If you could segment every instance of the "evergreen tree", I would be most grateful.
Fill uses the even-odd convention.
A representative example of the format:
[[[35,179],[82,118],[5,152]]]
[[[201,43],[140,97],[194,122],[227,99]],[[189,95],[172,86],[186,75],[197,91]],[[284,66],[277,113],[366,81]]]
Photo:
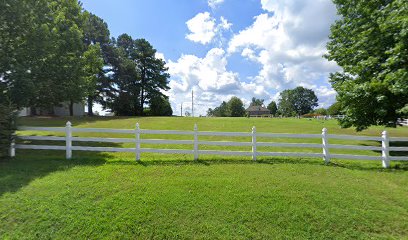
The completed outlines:
[[[133,40],[132,37],[126,34],[123,34],[118,37],[117,41],[113,41],[108,52],[108,61],[113,73],[109,78],[111,83],[106,85],[105,95],[104,106],[113,110],[118,115],[143,115],[143,109],[145,104],[149,104],[152,99],[160,96],[166,98],[162,91],[169,90],[168,81],[169,76],[163,60],[156,58],[156,50],[151,46],[149,42],[143,39],[139,39]]]
[[[168,79],[170,76],[167,72],[168,68],[166,67],[164,61],[156,57],[156,51],[148,41],[144,39],[138,39],[134,41],[135,50],[132,54],[132,57],[135,61],[138,74],[140,80],[139,84],[140,88],[139,101],[140,99],[139,111],[140,115],[143,115],[143,110],[144,104],[148,103],[153,97],[159,96],[163,96],[161,91],[170,89],[168,85],[169,84]]]

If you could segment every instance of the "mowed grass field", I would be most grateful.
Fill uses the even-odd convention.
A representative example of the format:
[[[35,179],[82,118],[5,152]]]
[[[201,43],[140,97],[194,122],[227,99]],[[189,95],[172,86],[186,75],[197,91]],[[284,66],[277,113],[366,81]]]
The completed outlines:
[[[65,160],[65,153],[60,151],[26,150],[17,150],[17,158],[0,162],[0,238],[5,239],[169,239],[333,239],[366,238],[391,239],[408,239],[408,163],[393,161],[391,169],[381,169],[381,162],[340,160],[335,159],[326,166],[321,158],[261,158],[256,163],[245,157],[200,156],[200,161],[193,161],[193,155],[176,155],[142,154],[142,161],[137,164],[132,153],[107,153],[73,152],[73,160]],[[384,129],[377,126],[356,134],[352,129],[341,129],[335,121],[324,121],[300,119],[194,118],[85,118],[21,118],[18,124],[29,126],[63,127],[68,120],[72,122],[74,127],[113,128],[132,129],[138,121],[142,129],[192,130],[195,123],[201,131],[223,131],[250,132],[253,125],[259,132],[282,133],[307,133],[320,134],[324,126],[333,134],[349,134],[379,136]],[[257,139],[259,141],[320,143],[320,139]],[[134,137],[126,134],[86,133],[75,133],[74,136],[103,137]],[[387,130],[392,137],[408,137],[408,127]],[[260,151],[299,151],[320,152],[320,149],[261,148]],[[191,139],[191,136],[146,135],[141,138],[172,139]],[[341,144],[381,145],[377,142],[336,140],[331,143]],[[216,149],[250,151],[248,147],[228,147],[202,146],[201,149]],[[81,143],[81,145],[120,147],[131,147],[132,144]],[[332,152],[374,155],[381,153],[372,151],[334,150]],[[251,141],[247,138],[199,137],[205,140],[220,140]],[[163,145],[164,148],[192,149],[191,145]],[[49,132],[35,132],[23,131],[18,135],[49,135]],[[150,144],[141,147],[155,147]]]

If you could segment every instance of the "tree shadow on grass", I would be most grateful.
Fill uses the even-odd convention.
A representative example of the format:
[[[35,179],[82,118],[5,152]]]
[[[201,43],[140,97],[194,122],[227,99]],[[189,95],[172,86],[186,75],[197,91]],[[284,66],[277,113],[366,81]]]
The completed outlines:
[[[382,167],[382,165],[381,161],[375,161],[374,163],[368,164],[367,165],[367,161],[362,160],[358,163],[349,161],[341,162],[337,161],[334,163],[327,164],[330,166],[342,168],[352,170],[371,171],[382,172],[403,172],[408,171],[408,162],[397,161],[395,162],[393,161],[390,167],[386,169]]]
[[[391,161],[391,169],[404,170],[408,170],[408,161]],[[391,147],[408,147],[408,142],[404,141],[393,141],[389,143],[390,148]],[[390,151],[389,154],[390,156],[401,157],[407,157],[408,159],[408,151]],[[378,154],[378,156],[381,156],[382,152],[383,151],[374,150],[372,151]],[[382,143],[380,142],[376,142],[379,144],[380,147]],[[369,145],[363,144],[365,146],[371,146],[373,145]]]
[[[382,168],[381,162],[361,161],[357,162],[354,160],[336,160],[328,164],[326,164],[321,160],[310,158],[280,158],[265,158],[260,160],[254,161],[247,159],[233,159],[225,158],[202,160],[151,160],[131,161],[121,160],[109,162],[105,164],[126,165],[140,165],[145,167],[158,166],[177,166],[200,165],[204,166],[223,165],[237,165],[235,164],[244,165],[277,165],[281,164],[304,165],[322,166],[333,167],[337,167],[351,170],[372,171],[387,171],[391,172],[398,171],[408,171],[408,162],[395,163],[388,169]]]
[[[60,171],[66,171],[74,167],[83,166],[118,165],[151,167],[154,166],[190,166],[194,165],[201,166],[230,165],[278,165],[283,164],[302,165],[323,166],[327,165],[320,159],[312,158],[264,158],[254,161],[247,158],[238,158],[234,159],[228,158],[219,158],[199,160],[178,160],[174,159],[164,160],[145,160],[137,161],[129,158],[114,160],[111,154],[103,153],[81,154],[74,152],[74,158],[70,160],[65,160],[65,151],[47,151],[23,150],[14,159],[0,160],[0,196],[6,193],[12,193],[17,191],[31,182],[36,179],[44,177],[52,173]],[[390,169],[382,169],[381,162],[353,161],[347,161],[337,160],[326,166],[352,170],[386,172],[397,172],[408,171],[408,162],[401,162],[393,163]]]
[[[400,141],[396,142],[390,142],[390,147],[408,147],[408,142],[405,142]],[[407,156],[408,158],[408,151],[390,151],[390,155],[393,156]]]
[[[11,159],[0,160],[0,196],[9,192],[15,192],[28,184],[35,179],[44,177],[51,173],[59,171],[65,171],[76,166],[96,166],[104,164],[105,162],[102,155],[98,158],[74,160],[67,160],[63,157],[54,157],[52,153],[49,156],[43,157],[34,154],[28,157],[28,155]]]
[[[389,143],[390,148],[391,147],[408,147],[408,142],[404,141],[393,141]],[[389,152],[390,156],[407,156],[408,158],[408,151],[391,151]],[[381,155],[382,151],[377,150],[373,150],[373,152],[378,153],[376,154]],[[382,143],[383,142],[375,142],[377,147],[378,146],[381,147]],[[375,146],[372,144],[361,144],[359,145],[366,146]]]
[[[16,158],[2,159],[0,161],[0,196],[8,192],[15,192],[28,184],[35,179],[44,177],[51,173],[61,171],[65,171],[77,166],[97,166],[105,164],[111,156],[109,154],[101,152],[96,152],[80,154],[78,151],[74,151],[74,158],[69,160],[65,159],[65,151],[45,150],[21,150],[17,149]],[[120,147],[120,145],[112,143],[88,143],[87,146],[92,146],[96,147],[100,146],[111,147]],[[66,144],[61,142],[54,142],[51,144],[50,141],[34,141],[34,144],[42,144],[61,145]],[[83,144],[75,144],[77,147]],[[75,157],[76,155],[80,157]]]

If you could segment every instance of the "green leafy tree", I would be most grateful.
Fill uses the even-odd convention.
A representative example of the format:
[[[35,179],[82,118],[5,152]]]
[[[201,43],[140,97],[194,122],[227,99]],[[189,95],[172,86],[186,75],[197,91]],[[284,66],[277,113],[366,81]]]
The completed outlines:
[[[245,116],[245,109],[242,100],[235,96],[234,96],[227,102],[223,101],[218,107],[214,108],[215,109],[209,108],[207,111],[207,116],[212,117],[241,117]]]
[[[159,95],[152,98],[151,97],[150,104],[150,115],[153,116],[172,116],[173,112],[168,97],[161,95]]]
[[[277,112],[278,108],[276,102],[274,101],[270,101],[272,102],[268,104],[267,109],[270,110],[271,114],[272,116],[273,114],[273,116],[277,114]]]
[[[250,107],[251,106],[260,106],[264,105],[264,99],[258,99],[254,97],[251,99]]]
[[[140,90],[138,74],[136,68],[136,64],[132,58],[132,53],[134,49],[133,39],[127,34],[121,34],[116,41],[114,38],[106,49],[105,56],[106,61],[108,64],[111,74],[105,77],[103,83],[101,92],[104,96],[103,100],[100,101],[105,109],[111,109],[116,115],[129,116],[135,115],[139,110],[139,94]]]
[[[314,113],[325,116],[326,115],[328,115],[328,110],[324,108],[319,108],[315,110]]]
[[[109,38],[110,34],[107,23],[104,20],[97,16],[85,10],[83,13],[84,17],[84,23],[83,27],[84,35],[83,39],[86,46],[93,45],[98,43],[103,47],[109,44],[110,40]]]
[[[149,42],[143,39],[139,39],[133,40],[132,37],[126,34],[121,34],[117,40],[112,41],[106,52],[106,57],[112,73],[106,80],[107,80],[103,90],[104,94],[103,107],[112,109],[117,115],[143,115],[143,110],[145,105],[150,103],[151,100],[160,96],[167,98],[162,92],[170,89],[168,79],[171,76],[167,73],[167,69],[163,60],[156,58],[156,50],[151,46]]]
[[[214,110],[211,108],[210,107],[207,111],[206,116],[209,117],[214,117]]]
[[[3,109],[7,109],[11,101],[16,108],[27,105],[30,98],[35,87],[34,82],[29,76],[32,73],[28,72],[31,64],[36,45],[34,44],[36,35],[40,35],[43,28],[40,27],[41,20],[36,12],[43,8],[36,8],[32,2],[23,0],[19,1],[6,0],[0,2],[0,92],[1,96],[0,99]],[[44,5],[45,1],[38,1],[39,6]],[[39,33],[35,31],[37,29]]]
[[[153,47],[147,40],[143,39],[138,39],[134,41],[135,51],[132,52],[132,57],[136,63],[137,72],[140,79],[140,88],[139,101],[140,99],[139,112],[141,116],[143,114],[143,110],[144,104],[148,102],[152,97],[157,96],[163,96],[161,91],[170,89],[168,85],[169,81],[168,80],[170,76],[167,72],[168,69],[165,65],[165,63],[162,59],[156,58],[156,51]]]
[[[95,101],[100,101],[104,90],[104,86],[108,83],[105,75],[112,69],[103,67],[108,65],[109,44],[110,42],[109,36],[110,34],[107,23],[102,19],[95,15],[87,11],[83,11],[84,21],[83,29],[84,33],[83,40],[87,51],[84,57],[86,59],[84,65],[86,69],[85,71],[87,91],[86,90],[87,98],[88,115],[93,116],[93,105]],[[96,46],[100,48],[98,50]]]
[[[293,98],[291,90],[285,90],[280,93],[280,97],[278,103],[278,111],[281,115],[289,117],[294,116],[296,115],[295,108],[294,110]]]
[[[327,113],[330,115],[340,115],[341,113],[341,104],[338,102],[336,102],[330,106],[327,110]]]
[[[298,87],[290,90],[285,90],[280,93],[279,106],[279,111],[282,115],[287,116],[300,116],[304,114],[308,113],[312,111],[314,107],[318,106],[318,99],[315,94],[313,90],[302,87]]]
[[[9,129],[8,133],[12,134],[15,114],[19,108],[31,106],[49,109],[58,104],[65,101],[81,101],[84,91],[82,61],[80,60],[83,54],[82,31],[83,20],[79,3],[75,0],[59,0],[51,1],[41,0],[35,1],[23,0],[19,1],[9,0],[2,0],[0,4],[0,101],[1,114],[0,129]],[[10,135],[1,138],[11,140]],[[3,145],[3,140],[0,145],[8,148],[9,144]]]
[[[62,98],[60,102],[65,101],[69,101],[69,107],[70,115],[73,116],[73,103],[82,102],[86,94],[86,84],[84,76],[83,65],[81,60],[86,49],[85,49],[83,42],[83,31],[84,17],[82,14],[82,9],[77,0],[57,0],[49,3],[49,6],[53,15],[52,32],[56,33],[53,40],[57,43],[54,54],[48,58],[54,62],[51,75],[59,87],[55,89]]]
[[[243,117],[245,114],[245,109],[242,100],[235,96],[234,95],[227,103],[227,111],[226,116],[231,117]]]
[[[214,108],[213,112],[213,116],[216,117],[224,117],[228,116],[228,107],[227,102],[223,101],[218,107]]]
[[[93,115],[93,102],[95,97],[98,93],[98,86],[101,80],[100,79],[105,77],[100,75],[104,74],[103,73],[103,68],[104,64],[102,56],[102,52],[99,43],[92,45],[88,46],[88,50],[84,53],[83,57],[84,75],[86,91],[88,111],[88,115],[91,116]]]
[[[331,74],[330,79],[332,86],[338,93],[337,99],[342,107],[342,112],[347,116],[339,121],[343,127],[355,127],[357,131],[365,129],[372,125],[388,125],[395,126],[397,118],[408,116],[408,30],[408,4],[406,0],[363,0],[359,1],[345,0],[333,0],[337,7],[338,15],[342,17],[334,23],[331,28],[330,40],[327,46],[328,52],[327,59],[336,61],[343,71]]]

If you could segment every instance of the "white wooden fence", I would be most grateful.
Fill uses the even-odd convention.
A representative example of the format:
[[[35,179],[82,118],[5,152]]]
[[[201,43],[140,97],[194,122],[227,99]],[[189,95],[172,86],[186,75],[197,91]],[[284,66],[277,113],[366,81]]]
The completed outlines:
[[[130,152],[135,153],[136,160],[140,160],[141,153],[187,154],[193,154],[196,161],[200,155],[219,155],[242,156],[250,156],[254,161],[259,156],[300,157],[315,157],[322,158],[328,164],[332,158],[343,159],[366,160],[382,161],[382,166],[387,169],[390,165],[390,161],[408,161],[408,155],[404,156],[390,156],[390,151],[397,152],[408,152],[408,147],[390,147],[388,142],[408,142],[408,137],[389,137],[386,131],[383,132],[381,137],[369,136],[336,135],[328,134],[327,129],[323,129],[321,134],[293,134],[271,133],[257,133],[255,127],[252,128],[252,132],[215,132],[199,131],[196,124],[193,131],[157,130],[141,130],[137,122],[135,129],[112,129],[90,128],[73,128],[68,121],[65,128],[45,127],[22,127],[18,130],[37,131],[65,132],[65,137],[51,136],[18,136],[17,138],[21,140],[48,141],[65,141],[65,146],[20,144],[11,143],[10,156],[15,157],[15,149],[59,150],[66,150],[66,159],[72,159],[72,151],[120,152]],[[295,152],[270,152],[258,151],[256,147],[276,147],[299,148],[319,148],[323,151],[319,153]],[[261,142],[257,141],[257,137],[268,138],[276,138],[321,139],[322,144],[308,143],[291,143]],[[105,138],[83,137],[73,137],[71,133],[78,133],[80,132],[110,133],[121,134],[134,134],[135,138]],[[134,143],[134,148],[97,147],[73,146],[72,142],[94,142],[117,143]],[[329,143],[329,139],[358,140],[365,140],[382,142],[382,146],[339,145]],[[330,149],[371,150],[381,152],[381,156],[356,155],[346,154],[331,154]],[[223,146],[245,146],[252,147],[252,151],[231,151],[209,150],[200,150],[200,145]],[[249,137],[253,140],[250,142],[218,141],[209,141],[199,140],[199,136]],[[140,137],[144,134],[163,135],[189,135],[193,137],[193,140],[144,139]],[[149,148],[141,148],[141,144],[173,144],[192,145],[194,149],[171,149]]]

